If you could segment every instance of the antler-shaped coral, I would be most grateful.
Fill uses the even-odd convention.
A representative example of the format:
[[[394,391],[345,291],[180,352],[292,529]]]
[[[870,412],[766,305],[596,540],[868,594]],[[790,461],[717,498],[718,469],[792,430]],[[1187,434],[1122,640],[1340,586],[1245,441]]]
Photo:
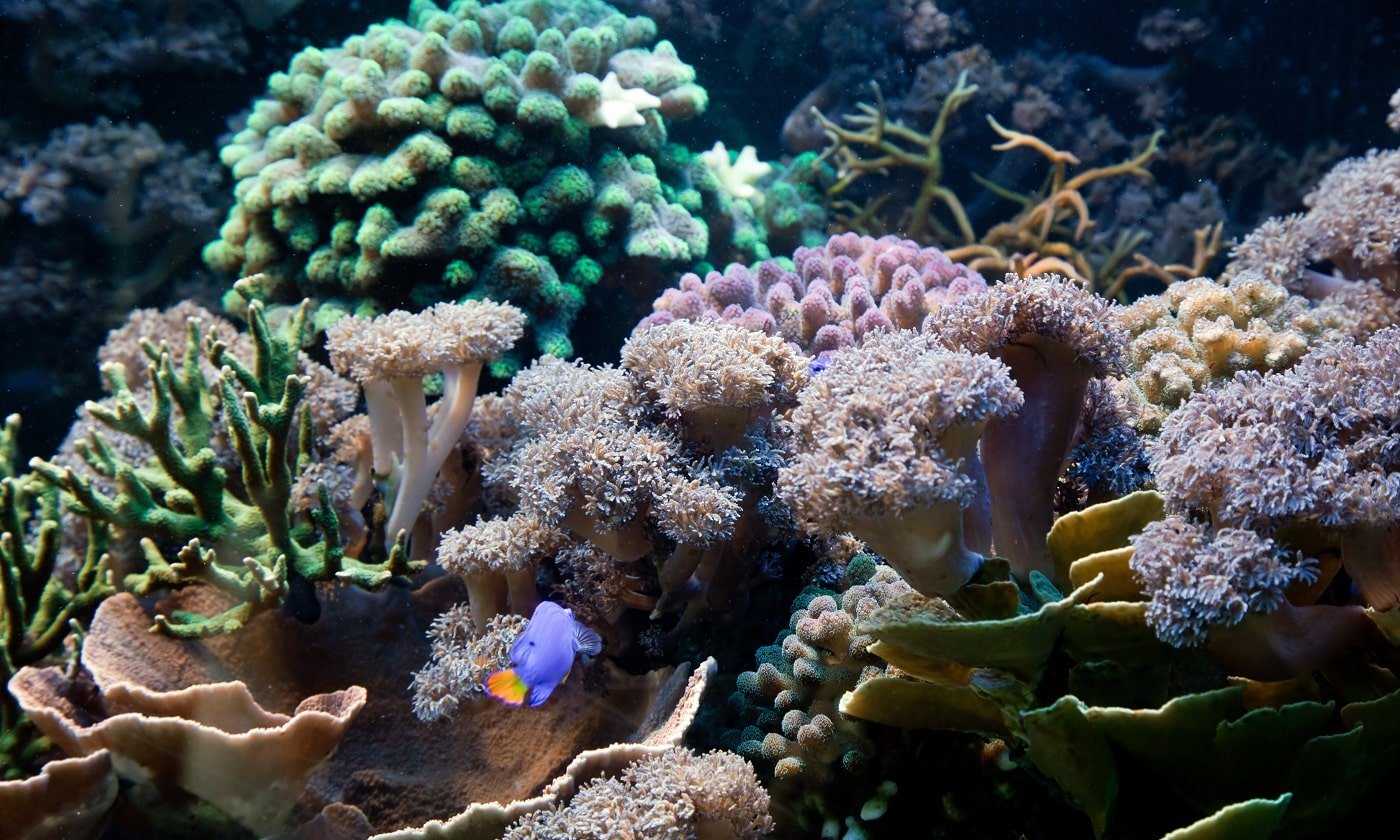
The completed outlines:
[[[858,103],[858,113],[842,118],[852,127],[842,127],[813,108],[813,112],[831,143],[817,161],[835,160],[838,179],[827,192],[833,198],[861,178],[873,172],[886,174],[891,167],[902,166],[921,171],[923,176],[918,195],[909,211],[907,237],[925,243],[930,232],[947,242],[959,237],[965,245],[975,242],[976,238],[961,202],[953,191],[941,183],[944,169],[941,145],[949,119],[979,90],[977,85],[967,83],[965,70],[945,99],[932,129],[927,133],[916,131],[900,121],[887,120],[885,103],[879,85],[871,83],[876,104]],[[951,235],[932,215],[935,202],[942,204],[952,216],[958,236]],[[872,150],[875,157],[862,157],[859,148]]]
[[[179,637],[207,636],[239,629],[255,612],[290,599],[303,617],[314,618],[318,608],[310,582],[339,576],[370,588],[411,570],[399,549],[380,564],[350,562],[344,558],[335,517],[325,493],[308,521],[294,522],[291,501],[293,481],[312,458],[311,411],[303,402],[309,378],[296,374],[301,337],[306,331],[309,306],[304,303],[278,332],[271,329],[261,302],[249,305],[251,365],[237,359],[222,340],[207,341],[206,356],[220,371],[215,382],[209,382],[198,364],[202,327],[198,319],[189,319],[183,356],[178,365],[168,345],[141,342],[149,361],[148,388],[137,393],[120,363],[102,369],[114,396],[109,404],[88,402],[87,414],[113,432],[139,440],[151,457],[139,463],[96,432],[75,447],[90,472],[38,459],[30,462],[37,475],[64,494],[71,508],[86,518],[141,536],[147,570],[127,577],[125,586],[141,594],[158,587],[205,582],[232,596],[236,603],[217,616],[158,616],[157,627]],[[240,471],[231,477],[211,442],[216,430],[225,431]],[[162,558],[157,542],[184,544],[173,564]]]
[[[1003,152],[1021,148],[1032,150],[1046,158],[1052,166],[1048,184],[1041,197],[1021,195],[982,179],[983,185],[1005,198],[1022,204],[1024,209],[1010,220],[993,226],[977,244],[949,251],[950,259],[967,262],[974,270],[991,274],[1013,272],[1024,276],[1057,273],[1072,277],[1092,289],[1102,284],[1101,272],[1091,265],[1078,245],[1093,228],[1094,222],[1081,190],[1094,182],[1124,175],[1152,179],[1145,165],[1156,155],[1161,132],[1154,133],[1143,150],[1133,157],[1120,163],[1092,168],[1070,176],[1069,167],[1079,165],[1079,159],[1070,152],[1057,149],[1035,136],[1005,128],[993,116],[987,115],[988,124],[1005,140],[991,148]],[[1073,219],[1074,226],[1066,241],[1060,238],[1062,226]],[[1117,260],[1105,261],[1105,267]]]

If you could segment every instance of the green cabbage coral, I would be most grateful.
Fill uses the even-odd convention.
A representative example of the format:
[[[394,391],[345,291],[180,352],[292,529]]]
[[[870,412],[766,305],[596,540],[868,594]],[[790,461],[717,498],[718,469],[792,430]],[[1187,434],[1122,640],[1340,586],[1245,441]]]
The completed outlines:
[[[505,375],[535,353],[573,355],[569,331],[589,288],[609,276],[637,278],[732,260],[747,262],[768,256],[763,223],[750,202],[731,196],[701,158],[667,140],[667,121],[695,115],[706,107],[706,94],[668,41],[655,42],[657,28],[648,18],[623,16],[607,3],[524,0],[487,4],[463,0],[444,11],[426,0],[412,3],[407,22],[389,21],[332,49],[305,49],[269,81],[268,93],[221,155],[237,181],[236,202],[218,240],[204,249],[209,266],[243,276],[262,274],[252,294],[265,299],[340,298],[377,310],[424,307],[438,301],[485,298],[511,302],[528,313],[531,346],[494,364],[493,373]]]

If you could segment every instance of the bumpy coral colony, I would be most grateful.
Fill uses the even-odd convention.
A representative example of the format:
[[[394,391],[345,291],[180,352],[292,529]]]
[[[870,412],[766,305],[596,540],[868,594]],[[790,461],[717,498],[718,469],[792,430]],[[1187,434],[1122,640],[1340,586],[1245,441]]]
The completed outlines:
[[[1181,225],[1193,257],[1149,256],[1136,228],[1095,235],[1107,202],[1132,205],[1162,142],[1178,163],[1201,149],[1155,130],[1132,145],[1102,116],[1093,130],[1123,161],[1082,168],[1062,125],[1093,110],[1067,80],[1091,77],[1167,114],[1167,72],[1116,68],[1097,58],[999,65],[980,47],[941,54],[972,25],[931,2],[874,3],[897,38],[863,32],[881,80],[917,79],[901,100],[860,104],[836,68],[783,128],[790,145],[826,150],[767,163],[752,146],[693,153],[670,135],[710,99],[656,22],[596,0],[411,1],[405,18],[291,57],[222,148],[235,198],[203,261],[226,279],[222,316],[195,301],[131,310],[164,276],[154,267],[112,300],[129,313],[98,350],[101,381],[54,455],[24,459],[17,414],[0,432],[0,835],[557,838],[1301,836],[1363,821],[1400,767],[1400,150],[1374,150],[1317,172],[1297,214],[1273,216],[1239,239],[1216,279],[1205,274],[1222,242],[1219,223]],[[129,246],[177,227],[206,236],[217,176],[148,127],[102,122],[65,130],[0,166],[0,217],[47,229],[101,192],[111,234]],[[1044,189],[1026,194],[984,178],[989,198],[964,204],[949,185],[950,145],[976,130],[952,120],[981,90],[1002,176],[1049,162]],[[1211,22],[1162,9],[1140,23],[1144,48],[1172,54],[1209,36]],[[631,3],[696,39],[719,37],[722,20],[703,3]],[[577,358],[573,337],[586,310],[625,320],[607,363]],[[754,17],[797,38],[824,4],[791,15],[777,2]],[[36,25],[85,10],[0,2],[0,14]],[[249,27],[271,26],[297,3],[239,3]],[[917,177],[879,193],[871,176],[904,170]],[[248,47],[239,40],[209,53],[221,68]],[[140,179],[166,199],[126,204]],[[998,199],[1021,209],[984,225]]]

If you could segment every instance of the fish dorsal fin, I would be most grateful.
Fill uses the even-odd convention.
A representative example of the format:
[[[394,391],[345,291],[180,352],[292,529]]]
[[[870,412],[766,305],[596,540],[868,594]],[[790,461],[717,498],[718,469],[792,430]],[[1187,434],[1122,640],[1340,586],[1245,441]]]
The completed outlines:
[[[595,657],[601,652],[603,644],[599,635],[589,627],[574,621],[574,642],[575,650],[587,657]]]

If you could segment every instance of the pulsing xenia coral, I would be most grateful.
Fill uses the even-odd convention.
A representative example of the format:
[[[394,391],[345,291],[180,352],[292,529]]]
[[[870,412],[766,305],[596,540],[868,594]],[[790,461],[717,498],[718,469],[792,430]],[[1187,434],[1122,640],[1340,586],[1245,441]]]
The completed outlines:
[[[989,495],[991,539],[997,554],[1008,558],[1017,577],[1026,583],[1032,570],[1048,574],[1052,567],[1045,538],[1052,524],[1054,492],[1073,445],[1091,379],[1122,371],[1125,334],[1114,318],[1109,302],[1069,279],[1052,274],[1029,277],[1007,276],[1003,282],[940,309],[928,318],[923,328],[934,340],[967,353],[986,353],[1005,364],[1024,397],[1024,405],[990,419],[979,447]]]
[[[414,714],[419,720],[430,722],[450,718],[463,703],[485,698],[485,680],[492,673],[510,667],[510,649],[528,622],[524,616],[509,614],[495,616],[487,622],[485,631],[478,634],[468,604],[459,604],[433,621],[428,633],[431,644],[431,661],[413,676]]]
[[[526,316],[516,307],[487,300],[439,304],[415,315],[399,310],[368,320],[344,317],[327,331],[327,348],[335,367],[362,385],[370,420],[374,471],[393,485],[393,505],[385,529],[385,540],[391,545],[413,528],[439,474],[470,420],[482,367],[514,345],[522,333]],[[443,393],[429,422],[423,378],[435,374],[443,376]]]
[[[504,376],[535,352],[572,356],[568,332],[589,288],[611,270],[646,273],[722,260],[767,257],[762,227],[751,203],[729,195],[706,163],[666,139],[666,122],[703,111],[707,96],[669,42],[655,43],[655,25],[647,18],[623,16],[604,2],[456,2],[445,12],[427,0],[415,0],[406,22],[389,21],[330,50],[306,49],[269,82],[269,93],[221,155],[235,176],[237,204],[204,258],[218,270],[265,276],[252,295],[280,300],[313,293],[376,306],[419,306],[466,296],[508,300],[528,312],[531,350],[496,365]]]
[[[1015,413],[1024,399],[1006,366],[988,356],[945,350],[925,336],[909,331],[872,333],[860,347],[842,352],[801,392],[793,415],[789,462],[780,469],[775,490],[807,530],[822,536],[849,531],[883,556],[916,590],[929,595],[952,593],[978,573],[986,546],[969,547],[964,540],[964,512],[983,492],[977,449],[978,440],[990,420]]]
[[[1313,609],[1326,602],[1330,582],[1344,571],[1366,605],[1381,612],[1400,605],[1400,538],[1400,401],[1399,328],[1388,328],[1364,344],[1337,342],[1315,348],[1290,370],[1277,374],[1239,373],[1231,383],[1196,394],[1164,422],[1160,437],[1147,443],[1154,470],[1172,516],[1138,536],[1132,565],[1153,603],[1147,616],[1160,636],[1179,644],[1199,642],[1210,626],[1238,623],[1247,612],[1286,612],[1285,620],[1294,621],[1294,607]],[[1289,588],[1294,582],[1317,585]]]
[[[693,617],[707,607],[725,605],[752,570],[753,545],[767,536],[760,504],[772,479],[764,467],[766,435],[774,414],[790,407],[808,374],[806,361],[783,340],[713,322],[658,326],[634,336],[623,350],[621,368],[581,366],[545,356],[517,375],[498,401],[490,402],[490,423],[482,422],[483,479],[500,515],[443,534],[438,560],[467,582],[477,627],[502,610],[527,614],[534,605],[536,572],[551,554],[566,579],[613,579],[603,589],[611,606],[650,608],[654,617],[675,608]],[[651,572],[632,580],[640,567]]]
[[[614,778],[598,778],[582,786],[567,805],[536,812],[513,823],[503,836],[509,840],[599,840],[622,837],[686,838],[693,837],[755,840],[772,832],[773,821],[769,814],[769,796],[744,758],[720,750],[699,755],[682,747],[672,747],[664,751],[640,757]]]

